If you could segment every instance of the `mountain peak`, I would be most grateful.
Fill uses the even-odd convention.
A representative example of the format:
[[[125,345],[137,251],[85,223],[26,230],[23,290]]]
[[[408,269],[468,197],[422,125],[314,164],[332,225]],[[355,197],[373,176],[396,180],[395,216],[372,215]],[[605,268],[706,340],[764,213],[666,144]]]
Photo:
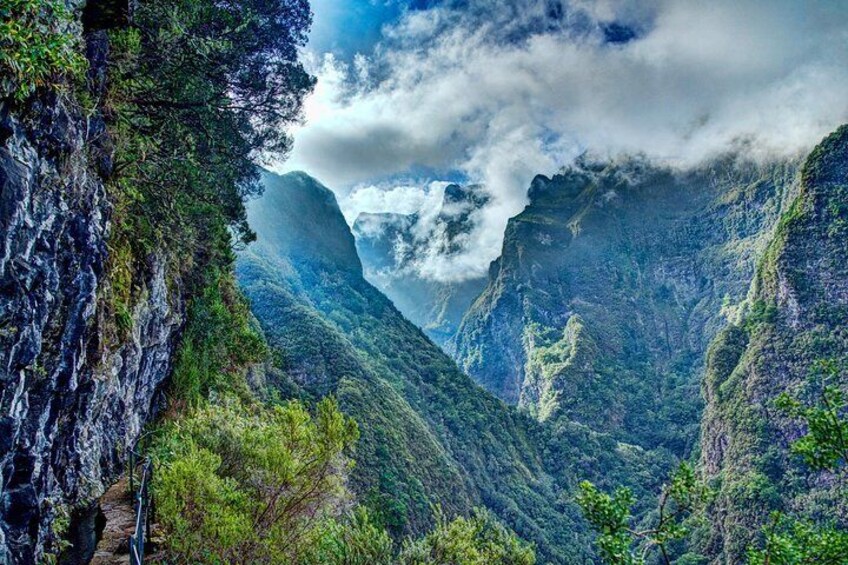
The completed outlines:
[[[257,235],[256,245],[274,248],[277,253],[296,263],[302,262],[361,274],[361,264],[357,255],[352,235],[333,192],[318,180],[303,172],[293,172],[281,175],[264,170],[261,177],[266,190],[262,197],[248,204],[248,218]]]
[[[836,183],[848,183],[848,125],[843,125],[823,140],[810,155],[804,166],[803,174],[805,181],[809,184]]]

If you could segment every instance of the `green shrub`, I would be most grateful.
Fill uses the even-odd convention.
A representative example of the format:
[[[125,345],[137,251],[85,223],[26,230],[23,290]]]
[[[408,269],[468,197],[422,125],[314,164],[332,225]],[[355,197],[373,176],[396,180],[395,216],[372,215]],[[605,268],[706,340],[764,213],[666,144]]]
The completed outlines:
[[[189,307],[188,319],[176,360],[172,378],[171,396],[181,404],[196,405],[208,396],[212,390],[231,390],[235,379],[226,380],[249,363],[261,360],[267,352],[263,338],[255,328],[251,326],[249,306],[237,288],[230,273],[213,272],[207,285],[199,295],[193,299]]]
[[[63,0],[4,0],[0,5],[0,96],[13,96],[17,101],[22,101],[35,92],[37,88],[57,85],[61,74],[79,75],[86,69],[86,61],[79,49],[79,37],[72,29],[74,18]]]
[[[301,560],[306,565],[388,565],[393,563],[394,550],[392,540],[386,531],[374,523],[365,507],[359,507],[340,520],[332,519],[327,521],[322,525],[314,548]]]
[[[311,553],[329,527],[324,522],[330,519],[347,496],[344,482],[350,463],[343,453],[359,436],[354,422],[340,413],[334,400],[325,399],[318,403],[313,416],[299,403],[293,402],[283,406],[250,408],[232,397],[225,397],[220,402],[198,409],[182,420],[165,425],[155,440],[152,451],[158,462],[158,469],[153,485],[159,511],[159,521],[167,538],[166,553],[177,562],[204,563],[296,563]],[[365,525],[357,522],[354,532],[370,534]]]
[[[434,530],[416,542],[407,542],[397,561],[403,565],[531,565],[536,563],[534,547],[522,541],[511,531],[498,522],[488,511],[477,509],[470,518],[459,517],[449,522],[441,512],[437,510],[437,524]]]
[[[751,549],[748,553],[748,565],[845,565],[848,561],[848,532],[832,525],[820,525],[789,519],[776,513],[769,525],[764,528],[765,545],[763,549]]]

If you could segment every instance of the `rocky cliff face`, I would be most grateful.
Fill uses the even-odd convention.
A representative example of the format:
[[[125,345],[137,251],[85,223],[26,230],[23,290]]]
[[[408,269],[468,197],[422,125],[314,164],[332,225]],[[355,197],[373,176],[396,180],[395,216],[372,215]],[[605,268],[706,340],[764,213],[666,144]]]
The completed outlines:
[[[848,316],[848,127],[844,126],[816,148],[803,166],[801,191],[781,220],[774,238],[761,261],[754,280],[747,312],[740,322],[721,332],[711,349],[704,384],[707,406],[702,427],[702,463],[705,472],[718,486],[718,496],[711,510],[710,535],[706,537],[706,553],[715,556],[715,564],[741,561],[746,547],[757,535],[759,526],[767,521],[770,510],[848,524],[848,509],[844,495],[844,482],[832,474],[808,471],[788,454],[788,446],[803,431],[773,404],[779,394],[786,391],[797,397],[809,391],[808,379],[818,360],[835,360],[843,365],[848,356],[848,335],[844,324]]]
[[[439,209],[410,215],[390,214],[360,214],[353,226],[357,249],[364,266],[366,278],[391,299],[397,308],[439,345],[444,346],[457,330],[464,314],[485,286],[485,278],[476,276],[462,280],[437,280],[422,273],[422,262],[436,256],[447,258],[463,249],[474,222],[474,213],[488,202],[488,197],[480,186],[461,186],[453,184],[446,187]]]
[[[693,171],[679,172],[635,159],[600,163],[586,158],[552,178],[538,176],[530,187],[528,208],[509,222],[501,257],[491,267],[488,287],[468,312],[452,345],[459,365],[485,387],[508,402],[523,405],[540,420],[563,418],[647,448],[664,447],[682,455],[696,441],[700,407],[698,388],[702,360],[708,344],[745,296],[757,262],[795,185],[795,166],[792,162],[756,165],[730,156]]]
[[[178,282],[166,280],[165,264],[157,256],[148,257],[143,284],[136,290],[129,331],[115,332],[102,304],[110,289],[106,272],[111,206],[101,177],[109,174],[110,156],[104,124],[100,116],[83,116],[72,97],[46,95],[19,109],[0,101],[0,240],[4,241],[0,262],[0,553],[0,563],[32,563],[40,559],[44,548],[55,541],[52,530],[55,517],[92,503],[124,468],[127,452],[154,411],[161,383],[168,373],[175,339],[183,318],[183,303]],[[88,40],[95,97],[107,45],[96,35]]]

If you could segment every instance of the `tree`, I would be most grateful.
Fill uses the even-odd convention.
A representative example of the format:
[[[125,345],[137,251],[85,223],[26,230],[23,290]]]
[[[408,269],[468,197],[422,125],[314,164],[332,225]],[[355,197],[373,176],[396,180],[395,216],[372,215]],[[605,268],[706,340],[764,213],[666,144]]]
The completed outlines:
[[[776,401],[776,406],[788,416],[800,420],[806,428],[806,433],[791,444],[791,451],[802,458],[805,463],[813,470],[835,472],[848,463],[848,397],[840,385],[840,374],[839,365],[833,360],[817,362],[812,376],[807,382],[807,397],[812,392],[813,402],[805,402],[787,393],[781,394]]]
[[[459,517],[450,522],[437,507],[436,512],[437,523],[435,529],[419,540],[406,543],[398,559],[399,564],[404,565],[535,565],[535,552],[532,546],[521,540],[512,532],[502,525],[486,510],[476,509],[470,518]]]
[[[685,523],[686,518],[700,511],[709,499],[710,491],[697,477],[692,466],[683,462],[672,476],[670,482],[662,488],[659,501],[656,520],[647,528],[637,529],[632,526],[631,508],[636,499],[627,487],[619,487],[611,495],[603,492],[588,481],[581,482],[577,500],[586,518],[598,533],[596,544],[603,559],[613,565],[640,565],[646,563],[652,552],[658,552],[663,563],[670,564],[671,559],[668,547],[670,542],[682,539],[689,533]]]
[[[817,525],[808,521],[791,519],[775,511],[768,525],[763,528],[765,541],[762,549],[751,548],[748,552],[749,565],[845,565],[848,561],[848,533],[831,524]]]
[[[283,159],[292,144],[285,128],[299,119],[303,100],[315,83],[298,59],[299,49],[305,44],[312,17],[307,0],[141,0],[133,14],[133,26],[109,31],[110,48],[107,87],[100,102],[116,152],[109,184],[115,205],[116,230],[112,237],[113,257],[123,247],[131,248],[127,262],[135,269],[151,251],[169,250],[181,276],[197,274],[206,264],[223,265],[231,261],[231,235],[246,243],[255,237],[247,224],[244,200],[261,192],[257,165],[270,156]]]
[[[333,519],[326,522],[317,538],[316,546],[304,557],[303,562],[308,565],[392,565],[395,552],[393,543],[388,533],[374,522],[366,508],[360,506],[340,519]]]
[[[168,424],[161,430],[153,448],[158,464],[154,485],[160,523],[166,536],[169,555],[179,562],[204,563],[298,563],[310,552],[323,532],[324,521],[335,516],[336,508],[346,499],[345,477],[349,462],[343,453],[358,438],[358,429],[354,422],[341,414],[332,398],[319,401],[312,416],[299,402],[274,407],[248,406],[234,398],[226,399],[200,408],[182,420]]]
[[[804,399],[783,392],[774,403],[786,415],[799,421],[806,432],[791,444],[790,449],[814,472],[828,471],[843,481],[848,455],[848,399],[844,391],[844,378],[841,374],[840,366],[835,360],[824,360],[816,363],[801,395]],[[848,531],[834,523],[815,523],[809,520],[794,518],[775,512],[763,530],[763,548],[749,548],[748,555],[750,565],[843,565],[848,563]]]

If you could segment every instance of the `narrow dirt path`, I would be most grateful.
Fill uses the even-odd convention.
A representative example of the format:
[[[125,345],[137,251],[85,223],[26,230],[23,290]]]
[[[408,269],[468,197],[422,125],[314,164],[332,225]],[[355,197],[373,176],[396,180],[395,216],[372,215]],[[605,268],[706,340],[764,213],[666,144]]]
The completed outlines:
[[[128,479],[124,477],[107,490],[101,498],[100,503],[101,509],[106,521],[102,536],[97,546],[91,565],[122,565],[130,562],[128,541],[133,532],[134,526],[134,514],[132,497],[128,490]]]

